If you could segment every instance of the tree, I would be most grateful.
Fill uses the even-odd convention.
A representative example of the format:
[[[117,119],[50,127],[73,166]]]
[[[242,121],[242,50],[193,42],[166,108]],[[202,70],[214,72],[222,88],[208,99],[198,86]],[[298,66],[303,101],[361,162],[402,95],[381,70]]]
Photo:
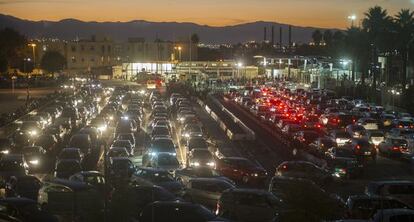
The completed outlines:
[[[315,44],[316,45],[320,45],[320,44],[322,40],[323,36],[320,30],[318,29],[316,29],[312,34],[312,38]]]
[[[376,82],[378,69],[376,68],[378,59],[379,52],[384,52],[387,47],[389,47],[390,42],[387,42],[390,32],[390,28],[392,25],[392,18],[388,15],[388,11],[379,6],[376,6],[371,8],[365,13],[365,17],[362,22],[363,29],[367,32],[370,45],[372,46],[370,52],[371,50],[371,61],[373,66],[371,67],[372,73],[372,86],[375,90],[376,86]]]
[[[191,35],[191,42],[194,44],[198,44],[200,41],[198,34],[194,33]]]
[[[323,34],[323,39],[326,44],[326,45],[330,46],[332,44],[332,40],[333,36],[331,30],[327,29],[329,30],[325,30]]]
[[[47,51],[43,56],[41,60],[40,67],[50,73],[52,73],[60,71],[64,68],[66,64],[66,60],[65,57],[58,52],[54,51]]]
[[[23,58],[23,50],[26,45],[27,41],[25,37],[16,31],[10,28],[5,28],[0,31],[0,72],[6,72],[8,67],[19,67]]]
[[[401,56],[403,63],[401,79],[403,85],[406,85],[407,70],[408,56],[408,50],[413,41],[414,23],[414,12],[409,10],[410,9],[403,9],[394,17],[396,17],[394,21],[396,26],[397,46],[399,52]]]

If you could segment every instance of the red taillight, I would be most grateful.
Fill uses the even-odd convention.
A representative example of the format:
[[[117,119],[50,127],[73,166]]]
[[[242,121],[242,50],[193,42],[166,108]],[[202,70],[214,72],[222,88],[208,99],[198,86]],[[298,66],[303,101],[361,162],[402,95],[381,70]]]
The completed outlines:
[[[215,212],[217,216],[219,214],[220,210],[220,204],[221,203],[217,202],[216,207],[216,212]]]
[[[359,149],[357,150],[361,149],[361,146],[360,145],[356,145],[356,149]]]
[[[399,147],[395,146],[391,148],[393,149],[391,150],[395,150],[394,151],[401,149]]]
[[[399,125],[399,128],[403,128],[403,125]]]
[[[283,165],[282,168],[284,170],[288,169],[287,168],[287,165]]]

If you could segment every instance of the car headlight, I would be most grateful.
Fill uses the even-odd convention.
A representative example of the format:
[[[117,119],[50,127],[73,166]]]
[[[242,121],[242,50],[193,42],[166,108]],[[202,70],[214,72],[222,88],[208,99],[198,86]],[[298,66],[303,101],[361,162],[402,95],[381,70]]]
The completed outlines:
[[[39,164],[39,160],[30,160],[29,163],[34,165],[38,165]]]
[[[186,138],[190,137],[190,134],[189,133],[185,133],[184,136],[184,137],[188,137]]]
[[[37,135],[37,131],[35,130],[31,130],[30,132],[29,130],[29,135],[33,136]]]
[[[98,127],[98,130],[102,132],[106,130],[107,126],[103,125],[103,126]]]
[[[182,117],[178,119],[181,121],[184,121],[185,119],[186,118]]]
[[[113,116],[109,116],[109,120],[113,120],[115,118]]]
[[[212,162],[208,162],[207,165],[213,167],[215,166],[215,162],[211,161]]]
[[[176,153],[172,153],[173,157],[174,156],[178,155]]]
[[[156,153],[154,152],[150,152],[149,155],[152,156],[156,156]]]
[[[139,93],[143,95],[145,94],[145,90],[140,90]]]
[[[122,119],[127,120],[130,118],[127,116],[122,116]]]
[[[258,177],[259,176],[258,173],[252,173],[251,176]]]
[[[194,162],[190,165],[197,167],[201,165],[200,164],[199,162]]]
[[[0,151],[2,154],[9,154],[11,152],[8,150],[4,150]]]

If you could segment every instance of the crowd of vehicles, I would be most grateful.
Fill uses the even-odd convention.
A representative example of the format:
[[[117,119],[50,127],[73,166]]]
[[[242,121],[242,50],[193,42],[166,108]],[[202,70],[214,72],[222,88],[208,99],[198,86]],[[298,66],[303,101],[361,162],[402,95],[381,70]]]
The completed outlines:
[[[0,185],[2,197],[0,201],[0,220],[5,221],[97,221],[105,219],[109,221],[182,221],[186,222],[209,221],[320,221],[343,219],[370,219],[381,222],[383,218],[412,218],[414,181],[376,181],[368,184],[364,195],[352,196],[345,202],[337,196],[328,193],[320,187],[335,180],[351,179],[362,174],[365,165],[376,160],[375,156],[379,154],[395,158],[407,158],[412,146],[408,114],[390,113],[370,104],[342,99],[326,98],[329,94],[320,91],[310,93],[304,90],[288,91],[285,85],[261,87],[243,90],[228,95],[262,121],[278,129],[302,149],[324,159],[327,164],[322,166],[305,161],[284,161],[275,170],[275,174],[271,175],[255,161],[241,156],[216,156],[216,150],[199,115],[203,113],[189,95],[178,90],[168,93],[128,86],[104,87],[97,81],[83,82],[76,87],[70,88],[54,102],[19,120],[16,133],[0,140]],[[380,122],[372,121],[378,117]],[[318,102],[311,102],[318,97]]]

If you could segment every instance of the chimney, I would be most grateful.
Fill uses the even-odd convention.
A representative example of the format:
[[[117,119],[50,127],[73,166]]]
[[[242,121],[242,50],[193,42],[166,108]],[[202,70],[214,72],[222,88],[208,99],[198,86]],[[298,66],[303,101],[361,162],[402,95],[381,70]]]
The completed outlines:
[[[268,28],[264,27],[264,41],[268,40],[267,39],[267,29]]]
[[[272,24],[271,35],[271,42],[273,48],[274,45],[274,27]]]
[[[282,26],[280,26],[279,29],[279,47],[282,48],[282,42],[283,44],[282,39]]]
[[[292,45],[292,27],[293,26],[289,25],[289,49]]]

